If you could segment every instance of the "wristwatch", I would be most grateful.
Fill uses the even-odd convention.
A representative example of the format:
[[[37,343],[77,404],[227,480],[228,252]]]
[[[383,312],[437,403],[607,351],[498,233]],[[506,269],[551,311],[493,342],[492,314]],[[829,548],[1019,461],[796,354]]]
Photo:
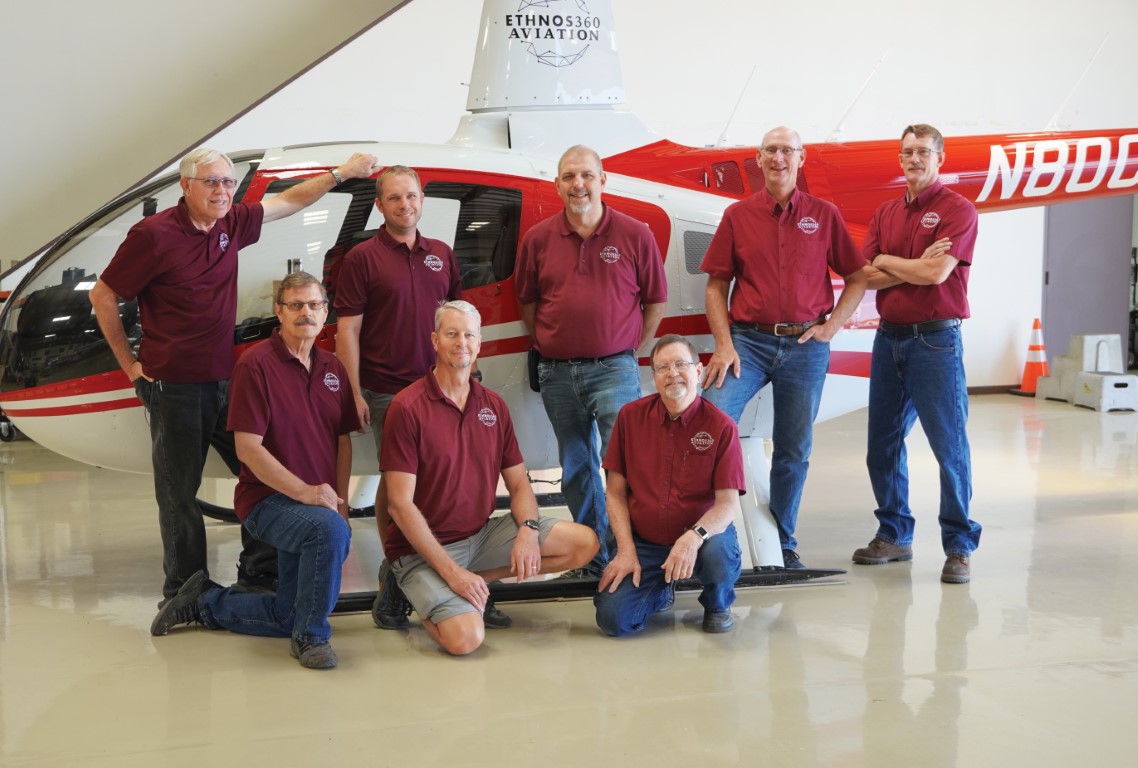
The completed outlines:
[[[519,527],[523,526],[532,529],[536,531],[540,531],[540,526],[537,520],[533,519],[526,519],[521,523]]]
[[[690,530],[694,532],[702,541],[707,541],[710,535],[704,527],[697,524],[691,527]]]
[[[332,169],[329,171],[333,177],[335,181],[336,186],[339,186],[343,184],[343,179],[337,169]]]

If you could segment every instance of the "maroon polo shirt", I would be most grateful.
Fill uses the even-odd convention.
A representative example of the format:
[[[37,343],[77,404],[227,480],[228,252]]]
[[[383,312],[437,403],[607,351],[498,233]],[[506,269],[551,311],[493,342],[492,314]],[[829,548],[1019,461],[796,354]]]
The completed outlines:
[[[978,215],[972,203],[958,193],[945,187],[939,181],[922,191],[912,202],[906,199],[907,195],[884,203],[876,210],[863,245],[863,252],[868,262],[881,253],[908,259],[919,259],[927,248],[937,240],[948,236],[952,242],[950,254],[961,261],[940,285],[915,285],[904,283],[876,292],[876,302],[881,319],[896,324],[913,324],[932,320],[970,317],[967,295],[967,285],[978,228]]]
[[[619,412],[603,464],[605,469],[618,472],[626,478],[628,485],[628,506],[633,530],[639,537],[653,543],[669,546],[715,504],[715,490],[732,489],[746,492],[740,441],[735,421],[700,396],[675,420],[670,417],[659,394],[652,394],[624,406]]]
[[[271,337],[246,351],[235,366],[230,388],[228,430],[262,435],[264,448],[286,468],[309,485],[327,484],[337,489],[336,467],[340,437],[360,428],[352,391],[343,366],[332,353],[313,346],[311,372],[288,351],[277,328]],[[260,481],[246,465],[242,464],[234,500],[236,515],[243,520],[258,503],[277,491]]]
[[[208,233],[194,228],[183,197],[177,205],[136,223],[99,278],[119,296],[127,300],[138,299],[143,335],[138,356],[146,376],[175,383],[201,383],[229,379],[233,368],[234,330],[236,321],[238,250],[259,240],[263,218],[263,206],[234,204],[226,216],[216,222]]]
[[[434,313],[441,302],[460,298],[460,274],[452,250],[447,244],[418,234],[413,248],[395,240],[383,226],[374,237],[352,249],[346,256],[338,278],[335,308],[339,316],[361,316],[359,376],[361,388],[387,394],[395,394],[424,375],[435,360],[429,334],[434,326]]]
[[[865,263],[836,207],[832,204],[796,189],[784,209],[765,189],[727,207],[699,269],[714,278],[736,282],[730,296],[729,315],[732,322],[758,323],[809,322],[833,310],[834,296],[829,269],[844,277],[859,271]]]
[[[592,235],[584,240],[572,230],[563,210],[530,228],[522,243],[515,271],[518,302],[536,305],[535,320],[536,346],[543,356],[551,358],[601,357],[636,348],[643,328],[642,306],[667,301],[667,284],[659,249],[647,225],[605,205],[601,223]]]
[[[395,471],[416,475],[414,501],[437,540],[444,545],[471,537],[483,527],[495,509],[496,491],[501,472],[523,462],[506,403],[498,394],[471,379],[471,389],[463,412],[442,393],[433,374],[430,370],[425,376],[399,393],[392,402],[386,414],[380,464],[382,472]],[[390,523],[384,552],[389,562],[415,551],[397,525]]]

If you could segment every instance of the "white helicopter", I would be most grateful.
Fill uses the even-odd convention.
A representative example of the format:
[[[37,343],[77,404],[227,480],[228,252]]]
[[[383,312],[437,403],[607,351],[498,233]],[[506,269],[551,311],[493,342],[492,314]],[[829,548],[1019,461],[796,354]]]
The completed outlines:
[[[659,333],[683,333],[706,355],[714,349],[703,308],[706,276],[697,269],[726,206],[762,187],[754,148],[695,149],[659,139],[634,115],[618,108],[624,98],[610,0],[528,2],[485,0],[466,114],[449,142],[442,145],[399,143],[327,144],[230,153],[240,182],[235,201],[262,201],[304,179],[327,171],[355,150],[374,154],[384,163],[416,167],[424,186],[422,233],[452,244],[462,272],[464,296],[482,311],[484,339],[479,364],[486,384],[502,394],[510,406],[527,466],[534,471],[557,467],[556,443],[537,393],[529,387],[526,362],[529,345],[515,299],[512,274],[519,241],[529,227],[562,208],[553,185],[557,159],[567,146],[584,143],[600,152],[608,177],[604,202],[649,223],[664,256],[670,296]],[[134,188],[73,228],[44,253],[9,299],[0,318],[0,409],[23,433],[53,451],[93,465],[131,472],[150,473],[150,440],[144,410],[101,335],[86,295],[134,222],[176,203],[180,194],[176,173]],[[946,141],[958,173],[944,179],[986,212],[1079,198],[1132,193],[1138,179],[1128,152],[1138,153],[1138,131],[1119,131],[969,137]],[[276,322],[271,305],[274,281],[296,268],[323,274],[334,292],[339,257],[379,228],[372,180],[347,181],[301,214],[266,225],[259,243],[241,249],[234,343],[239,349],[267,337]],[[902,193],[905,181],[885,159],[897,145],[893,140],[806,146],[814,162],[802,169],[798,184],[836,202],[857,238],[880,202]],[[769,472],[763,441],[771,432],[770,398],[765,390],[751,403],[739,424],[749,476],[743,519],[752,567],[782,581],[831,575],[842,571],[784,571],[777,533],[766,504]],[[869,357],[877,315],[869,293],[833,345],[819,421],[861,408],[867,401]],[[377,467],[371,436],[355,436],[353,507],[366,507],[374,497]],[[135,301],[119,305],[128,337],[136,344],[142,333]],[[222,460],[211,455],[206,477],[231,478]],[[319,343],[335,348],[334,316]],[[1055,165],[1055,155],[1071,152],[1078,167]],[[641,361],[644,392],[653,390],[646,360]]]

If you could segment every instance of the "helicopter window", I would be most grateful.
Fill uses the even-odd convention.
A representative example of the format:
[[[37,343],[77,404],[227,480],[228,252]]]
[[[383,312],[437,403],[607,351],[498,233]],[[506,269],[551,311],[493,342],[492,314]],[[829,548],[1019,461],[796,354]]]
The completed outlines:
[[[733,161],[727,161],[713,164],[712,168],[716,186],[719,191],[730,194],[743,194],[745,190],[738,165]]]
[[[510,277],[514,269],[518,244],[522,193],[516,189],[450,182],[432,181],[425,184],[424,193],[428,203],[424,207],[424,222],[429,211],[451,211],[453,226],[447,234],[432,235],[451,242],[460,270],[463,290],[499,282]],[[455,207],[438,205],[445,200],[455,202]]]

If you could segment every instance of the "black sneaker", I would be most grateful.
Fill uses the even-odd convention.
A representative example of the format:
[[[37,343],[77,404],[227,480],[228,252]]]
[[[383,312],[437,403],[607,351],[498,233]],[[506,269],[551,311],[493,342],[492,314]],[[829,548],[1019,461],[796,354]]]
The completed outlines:
[[[486,604],[483,615],[484,621],[484,625],[488,628],[509,628],[512,624],[512,618],[497,608],[492,599],[488,598]]]
[[[730,610],[717,611],[705,610],[702,627],[703,631],[709,633],[724,633],[730,631],[734,626],[735,620]]]
[[[595,573],[587,567],[582,567],[566,571],[557,576],[555,580],[576,580],[599,579],[599,574]]]
[[[276,574],[271,574],[248,571],[238,564],[237,573],[237,580],[233,586],[234,591],[257,593],[275,593],[278,589],[278,579]]]
[[[404,629],[409,626],[408,617],[413,609],[398,584],[389,563],[385,560],[380,569],[378,577],[379,584],[377,593],[372,608],[372,618],[377,628],[395,630]]]
[[[197,571],[184,582],[175,596],[171,598],[161,607],[153,621],[150,629],[152,636],[165,636],[172,627],[183,624],[202,623],[198,602],[198,598],[214,584],[207,579],[205,571]]]
[[[805,565],[800,559],[798,555],[794,550],[783,548],[782,552],[784,563],[784,568],[789,569],[806,569]]]
[[[336,667],[338,663],[338,657],[328,642],[317,644],[302,642],[293,637],[290,643],[290,655],[298,660],[303,667],[314,669],[330,669]]]

